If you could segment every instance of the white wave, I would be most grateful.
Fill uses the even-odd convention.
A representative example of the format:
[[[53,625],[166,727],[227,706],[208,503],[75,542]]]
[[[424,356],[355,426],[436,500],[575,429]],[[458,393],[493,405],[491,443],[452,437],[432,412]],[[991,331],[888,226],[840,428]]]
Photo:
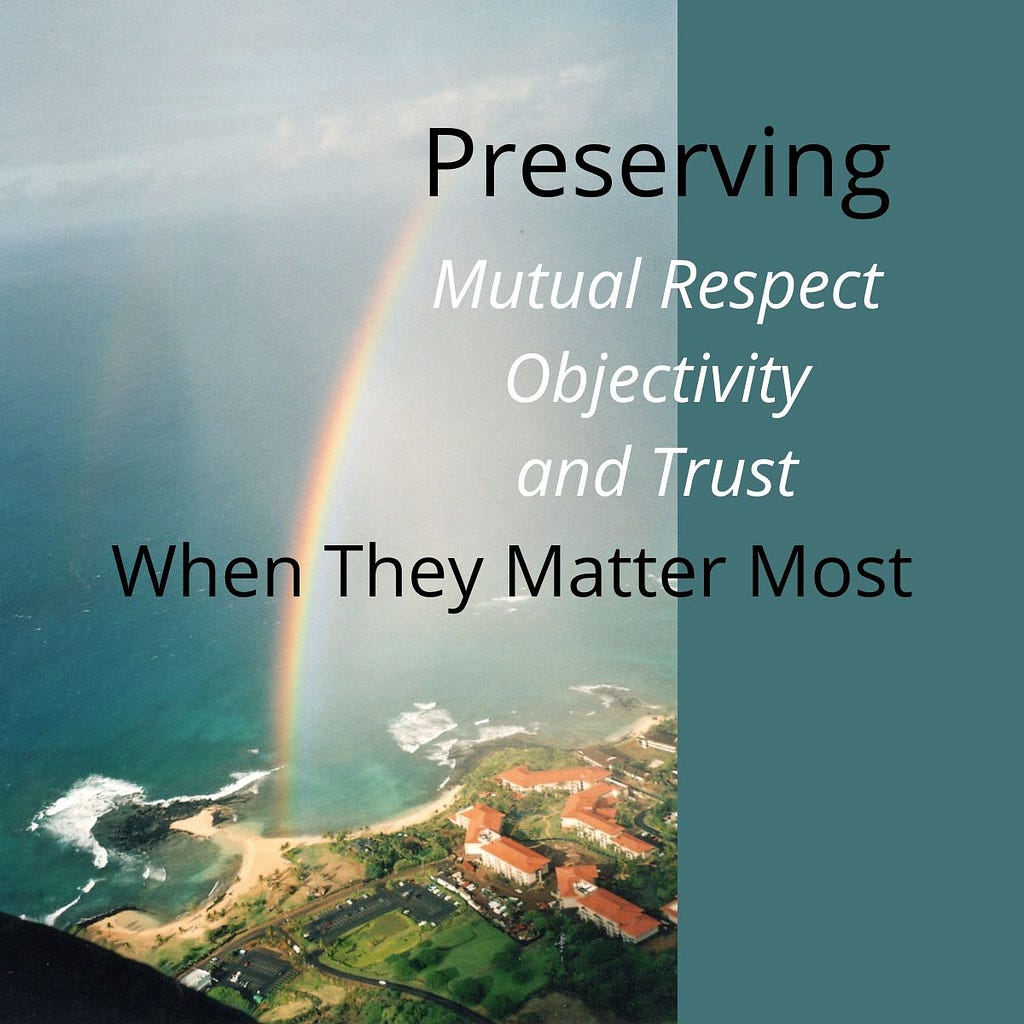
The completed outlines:
[[[438,786],[436,791],[442,791],[449,782],[451,778],[451,775],[448,775]]]
[[[62,842],[90,854],[96,868],[105,868],[109,860],[109,852],[95,840],[91,832],[99,818],[119,804],[138,799],[145,795],[142,787],[126,781],[98,775],[91,775],[77,783],[64,795],[36,814],[32,821]]]
[[[447,709],[439,708],[434,704],[415,704],[416,710],[403,712],[388,725],[388,730],[401,749],[409,753],[414,753],[426,744],[447,732],[457,728],[457,724]]]
[[[629,693],[631,688],[607,684],[594,684],[592,685],[580,685],[568,687],[572,691],[579,692],[589,696],[598,698],[605,709],[611,707],[619,693]]]
[[[534,735],[538,730],[536,724],[531,728],[521,725],[507,724],[509,725],[491,725],[479,729],[477,737],[471,742],[475,744],[487,742],[520,734]]]
[[[427,711],[435,709],[437,706],[436,702],[414,702],[414,707],[422,711]]]
[[[432,743],[426,753],[428,759],[443,766],[454,769],[457,765],[456,756],[459,752],[479,744],[520,734],[535,735],[539,730],[539,725],[535,723],[531,727],[511,724],[481,726],[477,723],[478,728],[476,737],[456,737]],[[490,719],[482,720],[489,723]]]
[[[448,740],[440,741],[434,744],[425,752],[428,759],[444,767],[453,768],[457,765],[452,752],[463,743],[460,739],[455,738]]]
[[[155,867],[147,864],[143,872],[143,880],[151,880],[155,882],[162,882],[166,881],[167,875],[166,869],[162,867]]]
[[[48,915],[44,916],[43,923],[52,927],[62,914],[77,904],[81,898],[81,894],[69,903]]]
[[[479,726],[487,724],[490,722],[490,718],[485,718],[474,722],[474,726]]]
[[[84,894],[91,892],[97,883],[103,879],[90,878],[88,882],[83,886],[82,886],[80,891]]]
[[[93,836],[92,831],[100,817],[122,804],[129,803],[152,806],[167,807],[180,803],[211,803],[248,788],[256,789],[258,782],[279,768],[232,774],[232,781],[212,794],[186,795],[147,802],[144,788],[132,782],[99,775],[91,775],[75,783],[68,792],[37,813],[27,828],[31,832],[41,828],[62,843],[92,855],[94,866],[101,869],[108,865],[110,854]]]
[[[257,783],[267,776],[279,770],[279,766],[269,770],[256,770],[247,772],[231,773],[233,781],[215,792],[208,794],[186,795],[148,802],[153,806],[167,807],[179,803],[188,803],[199,802],[212,803],[252,786],[254,789]]]

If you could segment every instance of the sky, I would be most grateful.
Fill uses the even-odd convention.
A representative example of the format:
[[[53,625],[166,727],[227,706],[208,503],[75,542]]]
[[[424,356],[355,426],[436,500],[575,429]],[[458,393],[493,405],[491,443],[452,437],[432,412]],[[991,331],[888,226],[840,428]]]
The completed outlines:
[[[34,311],[23,323],[25,346],[9,386],[39,388],[41,422],[63,416],[84,443],[68,460],[77,502],[41,524],[64,540],[54,563],[111,579],[110,544],[192,542],[214,556],[289,554],[315,445],[369,297],[408,218],[428,210],[409,267],[390,300],[322,525],[325,544],[376,539],[397,557],[499,558],[506,545],[566,543],[598,559],[645,543],[670,557],[675,541],[675,501],[651,497],[658,469],[647,450],[675,439],[675,407],[604,406],[591,421],[569,406],[513,404],[505,392],[506,370],[518,354],[533,350],[591,365],[606,351],[609,365],[673,361],[676,323],[651,303],[657,263],[675,253],[675,200],[540,199],[526,194],[510,162],[493,199],[485,196],[477,167],[428,200],[428,128],[458,126],[482,145],[555,143],[570,151],[585,143],[670,145],[675,135],[675,4],[148,4],[70,3],[20,7],[8,17],[0,48],[0,279]],[[421,675],[449,676],[469,646],[486,661],[488,627],[468,618],[492,615],[503,589],[497,575],[482,582],[461,626],[439,601],[337,602],[326,575],[315,583],[318,608],[305,670],[320,708],[346,714],[337,684],[338,664],[357,664],[368,689],[392,687],[395,711],[431,694]],[[628,270],[637,254],[651,264],[640,307],[632,313],[435,312],[430,308],[441,259],[486,260],[503,269]],[[610,638],[655,661],[665,690],[664,658],[675,655],[674,609],[666,598],[660,615],[584,602],[498,608],[507,618],[493,633],[504,659],[491,675],[549,657],[566,683],[574,682],[577,653]],[[621,458],[626,444],[635,445],[634,480],[623,499],[523,499],[516,492],[517,471],[528,458]],[[50,338],[44,361],[33,353],[34,329]]]
[[[0,112],[5,128],[0,144],[0,204],[4,235],[66,229],[76,224],[188,216],[286,203],[371,202],[404,190],[418,191],[424,179],[425,126],[451,123],[513,139],[588,138],[594,130],[665,134],[674,108],[674,4],[503,4],[281,3],[214,5],[184,2],[171,4],[70,3],[21,6],[7,18],[0,48]]]

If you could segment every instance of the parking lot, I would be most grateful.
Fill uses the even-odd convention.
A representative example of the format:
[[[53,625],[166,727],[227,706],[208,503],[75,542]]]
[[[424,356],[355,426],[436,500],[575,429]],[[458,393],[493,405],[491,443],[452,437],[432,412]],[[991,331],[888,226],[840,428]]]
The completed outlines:
[[[215,982],[238,990],[251,999],[258,996],[265,997],[293,973],[292,965],[264,949],[246,949],[233,952],[211,970]]]
[[[305,929],[303,937],[311,941],[330,942],[347,932],[375,918],[392,911],[400,911],[417,923],[437,924],[455,912],[454,902],[445,900],[444,895],[431,892],[424,887],[411,882],[399,887],[352,899],[312,921]]]

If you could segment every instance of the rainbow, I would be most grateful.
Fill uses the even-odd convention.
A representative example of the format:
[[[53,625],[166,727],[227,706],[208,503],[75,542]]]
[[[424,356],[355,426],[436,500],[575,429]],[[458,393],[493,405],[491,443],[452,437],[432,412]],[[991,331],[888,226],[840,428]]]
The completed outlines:
[[[329,409],[318,436],[296,522],[292,551],[303,569],[316,563],[324,524],[365,379],[406,274],[437,204],[423,204],[409,217],[392,250],[352,336],[336,382]],[[303,582],[304,595],[288,600],[280,626],[274,680],[274,730],[276,755],[289,777],[288,766],[294,764],[294,748],[304,658],[309,632],[312,598],[308,581]],[[290,802],[290,781],[281,783],[278,824],[284,825]]]

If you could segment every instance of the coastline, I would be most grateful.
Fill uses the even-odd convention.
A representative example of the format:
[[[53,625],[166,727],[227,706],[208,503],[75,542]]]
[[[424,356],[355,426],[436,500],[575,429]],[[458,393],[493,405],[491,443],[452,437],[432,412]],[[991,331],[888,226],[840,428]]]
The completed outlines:
[[[624,729],[609,735],[605,742],[612,743],[621,742],[630,739],[638,738],[644,735],[658,724],[671,718],[671,714],[649,712],[640,717]]]
[[[358,837],[374,834],[393,832],[422,823],[454,805],[464,786],[460,783],[446,788],[432,801],[415,807],[404,813],[350,832],[351,837]]]
[[[234,878],[223,892],[205,900],[196,908],[166,922],[162,922],[141,910],[123,909],[91,921],[84,930],[87,936],[112,944],[120,951],[136,959],[145,959],[144,954],[170,938],[180,941],[200,941],[213,925],[209,915],[215,905],[222,916],[230,912],[239,902],[260,889],[266,879],[278,872],[287,870],[292,866],[284,855],[285,851],[327,842],[326,835],[263,835],[253,825],[236,821],[214,824],[216,804],[212,804],[192,816],[171,823],[171,829],[216,842],[226,857],[240,857],[240,863]],[[369,825],[349,834],[356,836],[393,832],[424,822],[453,805],[462,789],[460,784],[446,789],[434,800],[411,809],[403,814]]]
[[[163,923],[141,910],[123,909],[89,922],[85,930],[86,936],[105,943],[136,959],[145,960],[147,955],[171,939],[177,942],[195,942],[203,940],[217,919],[222,919],[242,901],[258,893],[275,873],[291,870],[292,864],[285,856],[286,851],[328,842],[328,835],[267,835],[260,833],[258,823],[234,821],[215,823],[215,812],[220,805],[215,801],[192,816],[170,823],[170,829],[215,842],[226,857],[240,860],[234,877],[222,892],[216,893],[217,886],[199,906]],[[455,806],[464,788],[461,782],[448,787],[432,800],[403,813],[347,832],[353,838],[396,832],[422,823]],[[607,738],[606,742],[617,743],[640,737],[672,714],[649,712]]]

